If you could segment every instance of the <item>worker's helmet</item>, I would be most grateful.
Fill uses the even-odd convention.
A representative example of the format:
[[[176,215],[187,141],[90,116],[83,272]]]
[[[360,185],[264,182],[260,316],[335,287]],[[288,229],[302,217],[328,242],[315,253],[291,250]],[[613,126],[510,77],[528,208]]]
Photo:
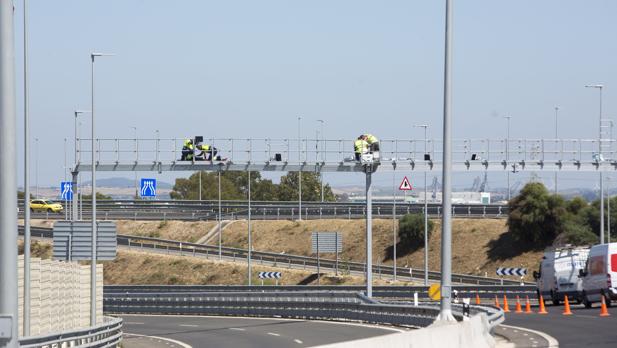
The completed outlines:
[[[190,139],[185,139],[184,142],[184,146],[187,146],[192,144],[192,140]]]

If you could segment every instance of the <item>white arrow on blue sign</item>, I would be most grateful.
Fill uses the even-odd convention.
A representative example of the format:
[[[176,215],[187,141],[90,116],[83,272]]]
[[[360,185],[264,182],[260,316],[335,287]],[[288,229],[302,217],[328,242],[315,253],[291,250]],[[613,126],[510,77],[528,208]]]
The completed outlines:
[[[60,189],[60,197],[62,201],[72,201],[73,197],[73,186],[72,182],[61,182]]]
[[[141,197],[155,197],[156,195],[156,179],[146,178],[142,178],[141,181],[140,189],[140,193]]]

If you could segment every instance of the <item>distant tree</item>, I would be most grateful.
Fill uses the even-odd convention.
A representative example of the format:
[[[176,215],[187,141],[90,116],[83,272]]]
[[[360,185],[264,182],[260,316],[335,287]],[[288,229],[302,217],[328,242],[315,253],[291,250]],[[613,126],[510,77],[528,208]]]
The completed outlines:
[[[543,184],[537,182],[533,182],[528,184],[519,192],[521,193],[509,201],[509,216],[507,222],[509,230],[518,241],[524,243],[532,243],[538,246],[545,245],[552,242],[562,229],[563,215],[566,211],[564,201],[560,196],[550,194]]]
[[[417,214],[406,214],[399,219],[399,228],[398,233],[401,245],[404,247],[415,248],[424,244],[424,214],[415,213]],[[432,220],[428,220],[427,236],[429,239],[434,225]]]
[[[23,191],[18,191],[17,194],[17,198],[20,199],[24,199],[25,196],[25,192]],[[34,198],[32,194],[30,194],[30,199],[33,199]]]
[[[96,196],[97,200],[112,200],[112,197],[108,195],[103,194],[99,192],[96,192]],[[92,199],[92,195],[85,195],[85,193],[82,197],[83,200],[90,200]]]
[[[238,172],[226,171],[221,173],[221,199],[226,200],[245,200],[248,196],[248,172]],[[171,199],[180,199],[195,200],[199,199],[199,172],[193,174],[188,178],[178,178],[170,194]],[[260,200],[269,201],[277,199],[277,189],[271,180],[263,179],[259,172],[251,172],[251,198],[254,200]],[[214,172],[201,172],[201,198],[204,200],[214,200],[218,199],[218,173]]]
[[[321,182],[317,173],[303,172],[302,175],[302,201],[321,201]],[[290,172],[286,175],[281,177],[281,180],[278,189],[278,196],[280,201],[292,201],[298,199],[299,179],[298,172]],[[336,197],[333,193],[329,184],[324,184],[324,201],[335,201]]]

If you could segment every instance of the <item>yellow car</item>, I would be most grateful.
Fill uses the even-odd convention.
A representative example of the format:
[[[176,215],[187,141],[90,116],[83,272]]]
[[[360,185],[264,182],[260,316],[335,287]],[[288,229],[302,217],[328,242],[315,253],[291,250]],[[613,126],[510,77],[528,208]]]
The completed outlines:
[[[30,204],[30,208],[31,212],[35,212],[36,211],[40,212],[61,213],[63,210],[63,206],[60,204],[52,201],[39,199],[34,199],[36,200],[31,200]]]

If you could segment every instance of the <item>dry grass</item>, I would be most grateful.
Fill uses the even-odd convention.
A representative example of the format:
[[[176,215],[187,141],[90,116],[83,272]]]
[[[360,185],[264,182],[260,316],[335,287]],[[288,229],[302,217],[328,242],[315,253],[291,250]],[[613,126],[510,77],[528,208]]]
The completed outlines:
[[[194,222],[174,221],[149,221],[117,220],[116,223],[118,233],[139,236],[176,240],[188,242],[195,242],[208,233],[216,224],[216,222],[212,222],[198,221]],[[31,226],[36,227],[41,227],[52,228],[55,220],[31,220]],[[23,220],[19,220],[19,224],[23,226]]]
[[[52,244],[35,240],[31,241],[31,257],[39,258],[44,259],[51,259],[53,253]],[[18,255],[22,255],[24,251],[24,245],[23,240],[18,240]]]
[[[543,251],[520,251],[516,245],[511,245],[506,233],[505,219],[454,219],[452,241],[453,271],[458,273],[495,276],[496,267],[526,267],[529,271],[537,269]],[[252,221],[253,250],[276,252],[300,255],[311,255],[310,245],[311,231],[340,231],[343,235],[343,251],[339,256],[342,261],[365,261],[365,220],[333,220],[284,221]],[[207,233],[217,223],[213,222],[151,221],[117,221],[118,233],[194,242]],[[393,244],[393,225],[391,219],[373,219],[373,254],[375,263],[392,264],[392,260],[388,256]],[[223,231],[223,242],[224,246],[247,248],[247,221],[238,221]],[[440,270],[441,231],[440,220],[435,220],[434,230],[429,241],[429,269]],[[418,268],[423,268],[424,248],[404,252],[399,246],[397,261],[397,265]],[[52,227],[53,221],[33,220],[32,226]],[[323,254],[323,258],[334,258],[334,254]]]
[[[531,271],[537,269],[542,251],[528,251],[505,260],[495,257],[496,251],[504,247],[502,236],[507,230],[504,219],[453,219],[452,249],[453,257],[453,271],[459,273],[494,276],[497,267],[524,267]],[[340,259],[361,262],[365,260],[365,220],[312,220],[308,221],[252,221],[252,234],[254,250],[284,252],[290,254],[311,255],[310,245],[311,231],[340,231],[343,235],[343,251],[340,255]],[[375,263],[392,264],[392,260],[387,257],[389,248],[393,246],[393,225],[391,220],[373,219],[373,254]],[[247,222],[239,222],[229,227],[223,235],[224,246],[247,248]],[[434,230],[429,241],[429,270],[440,270],[441,231],[440,221],[435,220]],[[417,268],[423,268],[424,248],[405,252],[399,247],[396,265]],[[324,254],[324,257],[333,258],[334,255]]]
[[[247,283],[247,267],[243,264],[198,259],[187,257],[153,254],[134,251],[120,251],[113,262],[106,262],[104,268],[105,284],[179,284],[210,285],[241,285]],[[266,267],[255,265],[253,269],[253,284],[260,284],[261,280],[257,279],[257,273],[261,271],[282,271],[283,275],[278,284],[285,285],[295,285],[313,273],[307,271]],[[354,276],[339,276],[327,275],[321,278],[321,285],[344,285],[363,284],[363,278]],[[374,285],[384,285],[392,283],[384,280],[376,280]],[[266,280],[263,284],[274,284],[274,280]],[[396,285],[404,285],[407,283],[397,282]]]
[[[174,221],[141,221],[120,220],[116,221],[118,233],[125,234],[183,241],[188,242],[195,242],[208,233],[216,224],[216,222],[212,222],[198,221],[194,222]]]

